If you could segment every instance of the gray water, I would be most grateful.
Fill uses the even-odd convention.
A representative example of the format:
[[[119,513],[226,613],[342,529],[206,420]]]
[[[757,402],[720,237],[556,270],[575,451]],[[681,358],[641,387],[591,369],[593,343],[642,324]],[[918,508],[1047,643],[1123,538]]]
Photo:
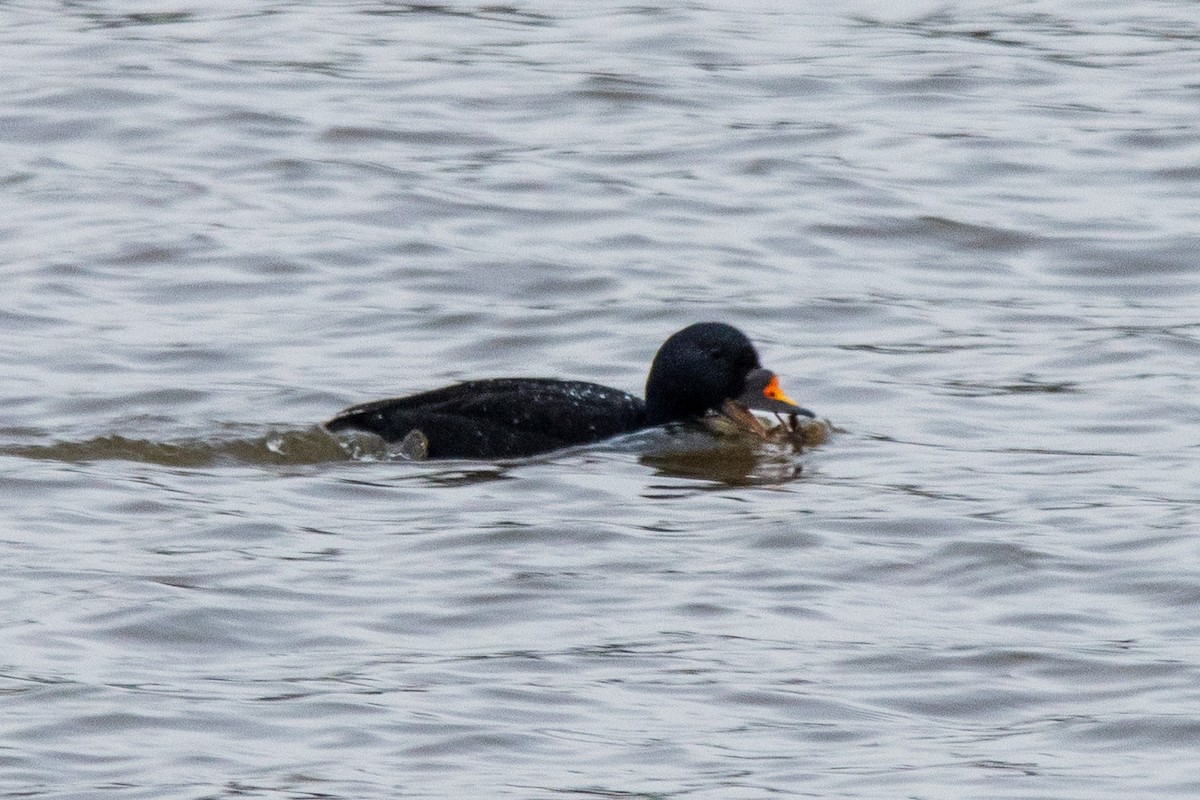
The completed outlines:
[[[614,4],[12,3],[0,5],[0,666],[0,797],[163,798],[1193,798],[1200,794],[1200,443],[1196,377],[1200,360],[1200,14],[1192,1],[1033,3]],[[639,393],[653,352],[674,329],[709,318],[742,326],[793,397],[835,425],[829,442],[801,453],[742,444],[656,457],[622,442],[511,463],[406,463],[325,435],[317,424],[347,405],[472,378],[527,374],[597,381]]]

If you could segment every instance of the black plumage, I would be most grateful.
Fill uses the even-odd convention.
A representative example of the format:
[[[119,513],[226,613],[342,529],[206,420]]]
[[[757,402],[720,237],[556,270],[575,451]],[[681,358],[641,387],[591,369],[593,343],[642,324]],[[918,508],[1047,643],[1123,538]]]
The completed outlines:
[[[746,408],[812,416],[810,412],[795,405],[779,390],[774,374],[761,368],[756,350],[744,334],[725,323],[696,323],[669,337],[656,354],[647,380],[645,400],[619,390],[592,383],[538,378],[507,378],[475,380],[406,397],[371,402],[346,409],[325,424],[328,431],[357,430],[372,432],[393,443],[423,435],[420,455],[435,458],[493,458],[520,457],[601,440],[645,428],[702,417],[709,412],[720,412],[726,401],[734,401]]]

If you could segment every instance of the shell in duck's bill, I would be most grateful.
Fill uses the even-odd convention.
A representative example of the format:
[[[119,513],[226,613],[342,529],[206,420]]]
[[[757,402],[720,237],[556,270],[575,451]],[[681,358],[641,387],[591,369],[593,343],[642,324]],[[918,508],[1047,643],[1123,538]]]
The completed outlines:
[[[769,443],[791,445],[798,448],[816,446],[828,440],[830,428],[826,422],[796,413],[779,416],[776,424],[772,425],[764,421],[735,399],[726,400],[719,412],[706,416],[703,420],[705,427],[718,435],[750,435]]]

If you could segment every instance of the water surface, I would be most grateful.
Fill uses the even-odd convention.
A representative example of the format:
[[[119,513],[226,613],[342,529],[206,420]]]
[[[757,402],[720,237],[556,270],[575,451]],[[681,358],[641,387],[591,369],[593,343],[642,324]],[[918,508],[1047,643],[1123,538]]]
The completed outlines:
[[[1037,0],[1013,4],[835,3],[804,12],[788,4],[530,5],[7,5],[1,30],[0,303],[0,693],[0,785],[4,796],[161,798],[630,797],[1194,798],[1200,716],[1197,418],[1200,29],[1192,3],[1161,0],[1117,7]],[[405,463],[340,445],[316,426],[345,405],[472,378],[524,374],[591,380],[639,392],[653,351],[675,329],[712,318],[745,328],[793,398],[835,423],[833,439],[805,453],[746,447],[656,456],[626,442],[506,463]]]

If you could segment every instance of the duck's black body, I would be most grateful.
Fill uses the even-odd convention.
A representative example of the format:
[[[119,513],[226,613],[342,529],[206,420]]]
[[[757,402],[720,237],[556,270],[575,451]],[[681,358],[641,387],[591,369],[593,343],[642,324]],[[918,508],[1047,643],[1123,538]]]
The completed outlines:
[[[412,430],[420,430],[428,441],[428,457],[494,458],[519,457],[603,439],[644,427],[645,402],[632,395],[593,383],[529,378],[503,378],[471,381],[407,397],[373,402],[346,409],[325,425],[330,430],[358,429],[373,432],[390,441],[402,441]]]
[[[756,351],[743,333],[724,323],[697,323],[671,336],[657,352],[648,378],[645,401],[625,392],[593,383],[535,378],[507,378],[471,381],[402,398],[377,401],[345,409],[325,425],[331,431],[351,429],[375,433],[390,441],[401,441],[417,430],[426,437],[428,457],[500,458],[526,456],[595,441],[657,425],[698,418],[733,400],[748,408],[813,416],[780,393],[772,373],[761,369]]]

